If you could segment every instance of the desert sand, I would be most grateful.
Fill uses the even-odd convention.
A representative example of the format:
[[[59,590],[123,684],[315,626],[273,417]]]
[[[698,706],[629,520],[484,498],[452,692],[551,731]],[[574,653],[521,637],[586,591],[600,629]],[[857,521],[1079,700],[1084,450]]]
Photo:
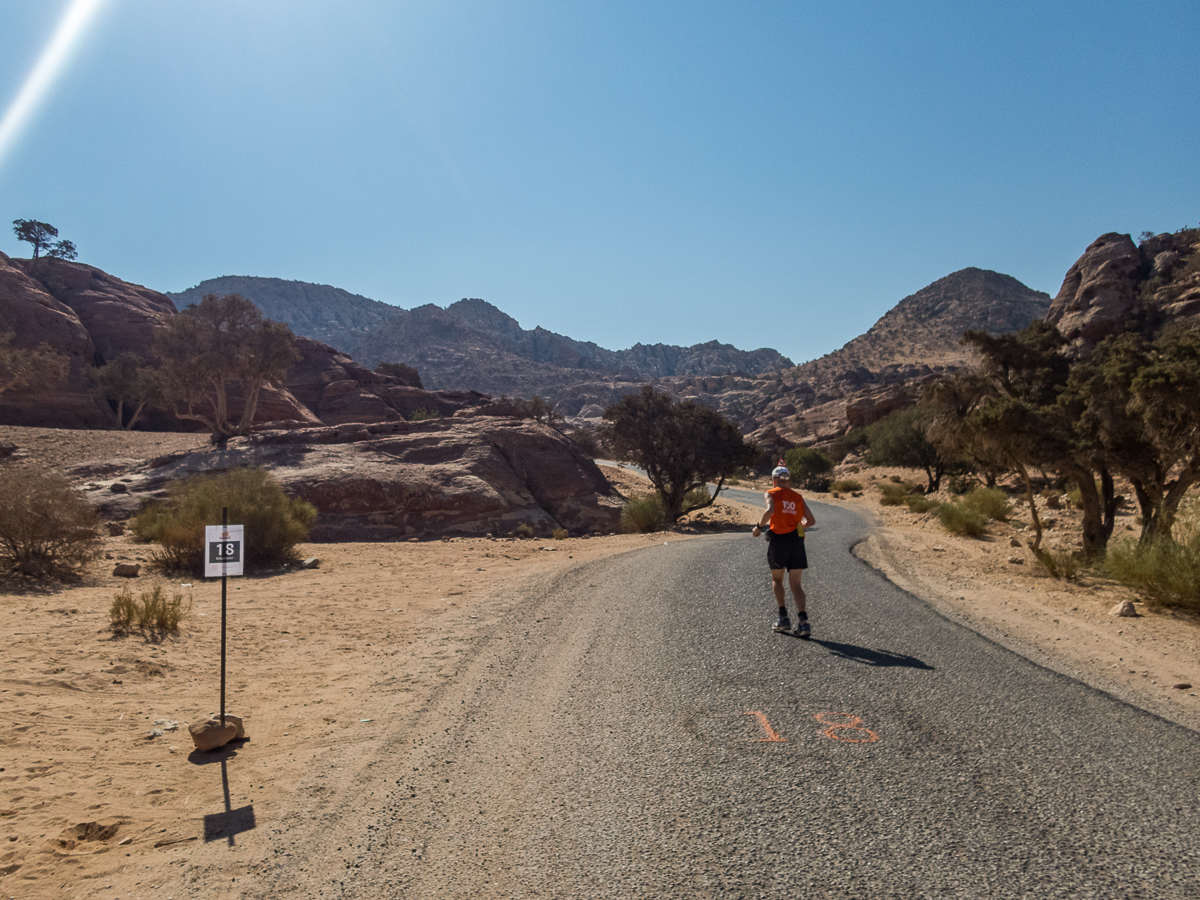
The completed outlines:
[[[575,537],[562,540],[474,539],[389,544],[309,544],[300,553],[321,560],[318,568],[229,580],[226,711],[244,717],[248,738],[213,754],[194,754],[186,726],[219,709],[220,584],[164,575],[152,568],[150,548],[124,535],[107,538],[104,554],[75,586],[8,581],[0,589],[7,650],[0,662],[0,898],[165,897],[157,885],[178,880],[190,866],[217,861],[231,877],[193,896],[243,897],[236,879],[249,836],[236,843],[230,830],[304,814],[316,765],[351,780],[382,743],[386,726],[417,711],[438,687],[455,677],[467,635],[501,620],[530,584],[545,584],[580,563],[652,544],[691,539],[686,530],[654,534]],[[1010,545],[1026,522],[997,523],[983,541],[951,537],[930,517],[879,506],[871,483],[893,473],[867,470],[861,496],[813,495],[815,501],[848,505],[874,522],[874,534],[856,553],[944,614],[1019,653],[1191,729],[1200,730],[1200,690],[1200,671],[1200,633],[1194,620],[1155,612],[1138,603],[1138,618],[1113,618],[1109,610],[1129,593],[1087,575],[1076,585],[1041,576],[1025,552]],[[4,465],[58,467],[112,457],[149,457],[205,443],[203,436],[0,428],[0,438],[23,449]],[[107,623],[111,600],[127,585],[136,595],[157,585],[191,604],[178,635],[113,635]],[[697,526],[749,529],[759,509],[719,500]],[[625,496],[646,490],[646,484],[623,470],[604,469]],[[1075,526],[1068,511],[1057,513],[1051,538],[1069,542]],[[111,576],[119,562],[141,562],[144,574],[131,580]],[[319,790],[337,792],[339,779],[326,777]]]

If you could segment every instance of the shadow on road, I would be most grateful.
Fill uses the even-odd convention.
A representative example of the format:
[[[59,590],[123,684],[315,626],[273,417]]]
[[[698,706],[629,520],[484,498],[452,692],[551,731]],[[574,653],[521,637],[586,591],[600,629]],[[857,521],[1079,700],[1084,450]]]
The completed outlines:
[[[895,653],[886,650],[870,649],[854,645],[822,640],[813,638],[810,642],[823,646],[836,656],[869,665],[880,667],[906,667],[925,670],[933,670],[932,666],[914,657]]]

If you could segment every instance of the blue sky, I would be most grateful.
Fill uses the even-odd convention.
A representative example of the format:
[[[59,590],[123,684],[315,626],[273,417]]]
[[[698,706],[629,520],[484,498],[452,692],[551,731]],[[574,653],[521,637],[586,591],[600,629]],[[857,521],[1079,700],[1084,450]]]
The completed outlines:
[[[620,350],[639,342],[685,344],[717,339],[748,349],[769,345],[800,363],[836,349],[865,330],[906,295],[957,269],[972,266],[1001,271],[1052,295],[1084,248],[1101,233],[1174,230],[1200,222],[1200,3],[1182,2],[855,2],[463,0],[73,0],[97,6],[48,88],[0,150],[0,251],[28,257],[7,223],[19,217],[51,222],[79,248],[79,260],[160,291],[177,291],[219,275],[261,275],[330,284],[402,307],[481,296],[522,322]],[[0,4],[0,111],[14,102],[72,3],[64,0],[6,0]]]

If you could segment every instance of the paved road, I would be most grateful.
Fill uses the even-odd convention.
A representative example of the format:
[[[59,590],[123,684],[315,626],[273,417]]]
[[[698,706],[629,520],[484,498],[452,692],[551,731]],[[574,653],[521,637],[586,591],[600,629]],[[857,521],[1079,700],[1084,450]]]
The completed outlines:
[[[440,693],[413,733],[401,734],[368,792],[374,816],[340,870],[311,865],[301,880],[291,859],[273,873],[274,897],[479,897],[1200,898],[1200,737],[1035,665],[940,617],[849,556],[863,526],[851,512],[818,505],[821,528],[809,538],[812,642],[771,633],[773,614],[761,541],[734,534],[670,543],[583,567],[480,640],[460,677]]]

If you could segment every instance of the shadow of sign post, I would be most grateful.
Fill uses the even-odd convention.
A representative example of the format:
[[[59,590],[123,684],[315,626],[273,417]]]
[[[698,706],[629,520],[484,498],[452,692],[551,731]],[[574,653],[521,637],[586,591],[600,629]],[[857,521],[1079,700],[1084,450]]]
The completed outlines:
[[[204,839],[205,843],[225,837],[230,847],[234,845],[234,835],[253,830],[256,826],[255,816],[253,805],[248,805],[234,809],[232,807],[226,760],[221,761],[225,808],[223,812],[204,816]]]

